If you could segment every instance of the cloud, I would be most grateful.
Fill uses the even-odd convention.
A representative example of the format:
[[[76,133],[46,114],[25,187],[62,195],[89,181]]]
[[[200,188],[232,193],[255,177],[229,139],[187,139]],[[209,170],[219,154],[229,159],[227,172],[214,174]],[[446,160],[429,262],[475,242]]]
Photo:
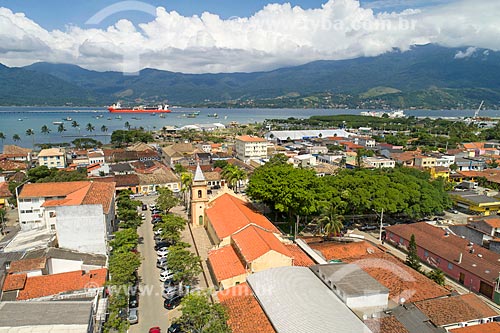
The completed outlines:
[[[0,62],[10,66],[22,66],[38,61],[73,63],[89,69],[102,70],[133,71],[148,67],[190,73],[250,71],[269,70],[281,67],[301,64],[316,60],[335,60],[377,55],[397,49],[405,51],[416,45],[434,43],[452,47],[472,46],[496,50],[500,50],[500,27],[497,23],[500,12],[500,2],[496,0],[482,0],[480,6],[468,0],[460,0],[449,4],[444,0],[428,0],[438,5],[388,12],[374,13],[372,9],[362,7],[358,0],[329,0],[319,8],[306,9],[288,4],[269,4],[249,17],[222,19],[216,14],[206,12],[200,15],[184,16],[161,7],[156,7],[156,16],[146,23],[136,25],[123,18],[107,28],[99,29],[91,25],[69,26],[63,31],[57,30],[47,31],[21,13],[14,13],[6,8],[0,8]],[[399,0],[384,0],[393,4],[403,2]],[[416,3],[420,0],[411,0],[407,3]]]
[[[456,53],[454,58],[457,59],[462,59],[467,58],[475,54],[477,50],[477,48],[475,47],[470,47],[465,50],[465,52],[461,51],[460,51]]]

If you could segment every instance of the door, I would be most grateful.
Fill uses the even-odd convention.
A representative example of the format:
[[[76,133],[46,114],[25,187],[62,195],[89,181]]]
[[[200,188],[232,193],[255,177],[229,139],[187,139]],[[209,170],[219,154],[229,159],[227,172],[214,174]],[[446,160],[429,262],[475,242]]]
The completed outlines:
[[[479,292],[484,295],[491,299],[492,298],[493,290],[493,286],[492,286],[481,281],[480,283],[480,287]]]
[[[465,275],[464,273],[460,273],[459,279],[459,283],[463,285],[465,280]]]

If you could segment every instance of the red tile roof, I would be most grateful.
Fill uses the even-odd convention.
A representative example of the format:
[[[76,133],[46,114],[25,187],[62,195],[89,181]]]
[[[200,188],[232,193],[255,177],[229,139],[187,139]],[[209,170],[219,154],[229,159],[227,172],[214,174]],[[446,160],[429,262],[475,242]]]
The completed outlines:
[[[244,283],[220,292],[218,293],[218,297],[222,305],[226,308],[228,316],[228,323],[233,332],[238,333],[275,333],[275,331],[266,315],[253,295],[250,289],[246,283]]]
[[[0,198],[11,197],[12,195],[13,194],[9,191],[8,184],[7,182],[0,182]]]
[[[451,329],[450,332],[453,333],[500,333],[500,323],[498,322],[491,322],[485,324],[469,326],[461,328]]]
[[[481,278],[493,284],[497,277],[500,270],[500,255],[489,250],[476,246],[474,248],[474,253],[469,252],[470,248],[468,240],[451,234],[446,235],[444,230],[424,222],[419,223],[405,224],[390,226],[386,228],[388,241],[392,233],[400,236],[408,241],[414,233],[417,246],[427,250],[429,252],[444,259]],[[462,252],[462,261],[459,265],[457,261]]]
[[[479,297],[472,293],[468,294],[436,299],[427,300],[414,303],[435,325],[440,326],[463,322],[479,319],[497,316],[499,314],[483,302]]]
[[[237,276],[242,275],[246,273],[245,267],[231,245],[230,245],[214,250],[208,251],[208,260],[215,276],[218,282]]]
[[[3,149],[3,153],[9,155],[22,155],[27,156],[30,152],[31,154],[32,150],[28,148],[21,147],[16,145],[4,145]]]
[[[26,259],[19,260],[11,262],[8,272],[11,273],[25,272],[44,269],[46,266],[47,257],[41,257],[40,258]]]
[[[410,333],[396,318],[392,316],[386,317],[373,319],[369,319],[364,321],[365,325],[370,329],[372,333]]]
[[[23,273],[21,274],[8,274],[5,279],[4,284],[2,289],[4,292],[18,290],[23,289],[25,285],[27,277],[27,274]]]
[[[295,244],[286,244],[285,246],[290,252],[294,260],[293,261],[293,265],[296,266],[302,266],[307,267],[311,266],[315,264],[313,260],[300,248]]]
[[[272,232],[279,233],[279,230],[263,215],[253,209],[250,204],[236,197],[226,193],[217,198],[211,202],[206,210],[206,214],[216,233],[219,238],[222,239],[231,235],[245,227],[251,224],[257,225],[264,229]]]
[[[270,251],[275,251],[289,257],[293,257],[291,253],[279,239],[272,233],[255,226],[249,226],[231,236],[232,240],[241,255],[246,262],[249,263],[262,256]]]
[[[483,221],[491,227],[494,228],[500,228],[500,217],[492,216],[490,217],[486,217],[482,218]]]
[[[242,136],[236,137],[236,140],[247,142],[267,142],[267,140],[263,138],[258,137],[254,136],[244,135]]]
[[[22,189],[19,195],[20,198],[45,197],[59,197],[66,196],[74,192],[79,189],[89,186],[89,181],[76,181],[74,182],[69,182],[47,183],[35,183],[25,184]]]
[[[103,211],[107,214],[110,210],[112,201],[114,197],[115,189],[115,183],[92,182],[89,190],[86,194],[81,204],[89,205],[94,204],[101,204],[103,207]]]
[[[0,169],[4,170],[5,171],[26,170],[27,169],[27,165],[23,162],[19,162],[7,160],[1,160],[0,158]]]
[[[398,303],[401,297],[404,297],[407,301],[412,302],[450,295],[450,292],[425,276],[414,270],[391,255],[383,253],[376,253],[362,256],[358,258],[351,258],[343,260],[349,263],[355,263],[381,284],[389,289],[389,298]]]
[[[76,271],[72,272],[48,275],[36,276],[27,278],[24,289],[20,290],[18,294],[17,300],[25,300],[60,294],[61,293],[82,290],[89,288],[96,288],[104,286],[107,276],[107,268],[101,268],[103,269],[92,270],[87,273],[83,271]]]
[[[320,251],[326,260],[341,259],[352,258],[356,258],[367,254],[374,253],[380,253],[381,251],[375,246],[365,241],[361,241],[357,242],[353,242],[347,243],[331,242],[309,243],[310,247],[315,250]]]

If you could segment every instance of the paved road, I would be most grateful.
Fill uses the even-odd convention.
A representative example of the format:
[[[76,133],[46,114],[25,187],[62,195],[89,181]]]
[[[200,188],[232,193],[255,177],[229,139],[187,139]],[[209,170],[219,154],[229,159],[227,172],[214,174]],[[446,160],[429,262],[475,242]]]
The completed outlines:
[[[139,300],[139,323],[131,326],[128,332],[135,333],[147,333],[150,327],[161,326],[162,332],[166,332],[169,326],[169,317],[168,310],[164,309],[163,304],[163,299],[161,296],[162,284],[159,280],[159,270],[156,266],[156,262],[157,256],[154,250],[154,242],[150,210],[146,212],[146,219],[138,230],[140,243],[138,248],[143,260],[139,270],[141,292]],[[147,204],[154,203],[155,197],[142,197],[142,201]]]

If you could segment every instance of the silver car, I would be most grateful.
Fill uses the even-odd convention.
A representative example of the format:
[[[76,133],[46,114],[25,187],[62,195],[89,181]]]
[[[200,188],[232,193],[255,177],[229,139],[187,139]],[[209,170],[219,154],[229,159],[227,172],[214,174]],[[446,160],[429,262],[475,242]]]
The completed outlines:
[[[138,322],[138,309],[136,308],[131,308],[129,309],[128,322],[131,324],[137,324]]]

